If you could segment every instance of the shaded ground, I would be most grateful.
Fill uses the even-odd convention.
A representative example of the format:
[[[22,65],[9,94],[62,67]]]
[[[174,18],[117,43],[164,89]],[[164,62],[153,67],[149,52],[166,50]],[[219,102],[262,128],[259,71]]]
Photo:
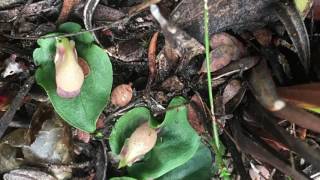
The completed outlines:
[[[4,178],[18,179],[24,177],[40,179],[108,179],[113,177],[130,176],[139,179],[149,178],[160,179],[192,179],[196,177],[229,179],[300,179],[317,178],[320,167],[319,136],[320,128],[319,107],[320,73],[318,59],[319,39],[318,2],[307,12],[299,12],[291,2],[244,0],[209,0],[209,44],[211,88],[214,95],[214,109],[210,105],[207,76],[208,70],[205,58],[203,1],[185,0],[178,1],[162,0],[124,0],[120,1],[106,0],[100,1],[60,0],[41,1],[7,0],[0,2],[0,52],[2,72],[0,82],[0,108],[2,116],[0,120],[0,172]],[[35,80],[35,73],[43,64],[37,64],[37,59],[48,57],[53,60],[57,53],[55,45],[50,56],[45,53],[40,57],[35,57],[34,50],[38,47],[40,37],[49,33],[61,31],[61,25],[65,22],[76,22],[84,28],[79,32],[61,34],[75,40],[81,34],[88,38],[78,42],[94,43],[100,46],[102,54],[108,54],[113,69],[113,82],[109,84],[113,91],[102,104],[104,109],[94,123],[97,130],[90,134],[85,127],[76,126],[63,118],[54,101]],[[125,141],[143,121],[149,121],[158,137],[156,143],[146,152],[144,158],[135,159],[132,167],[119,169],[119,154],[128,152]],[[89,59],[83,59],[90,65],[82,65],[90,75],[98,73]],[[91,100],[100,96],[89,90],[89,99],[81,103],[96,105],[100,102]],[[218,148],[214,136],[219,136],[222,145]],[[137,142],[147,142],[149,137],[142,136]],[[90,50],[84,48],[78,55],[83,56]],[[100,81],[110,78],[102,76]],[[98,60],[102,57],[93,53]],[[73,111],[80,114],[79,108]],[[218,129],[215,135],[215,125]]]

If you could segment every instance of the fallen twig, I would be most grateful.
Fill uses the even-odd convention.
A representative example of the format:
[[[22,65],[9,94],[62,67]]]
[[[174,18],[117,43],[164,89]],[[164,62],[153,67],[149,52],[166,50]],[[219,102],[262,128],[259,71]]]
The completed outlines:
[[[150,1],[146,1],[138,5],[134,6],[130,8],[128,14],[130,15],[134,15],[140,12],[148,7],[153,4],[159,3],[162,0],[148,0]]]
[[[312,148],[307,144],[292,136],[277,124],[277,119],[270,114],[266,111],[256,102],[249,106],[248,110],[250,114],[255,120],[260,122],[265,130],[271,133],[272,136],[277,140],[282,143],[286,145],[293,151],[301,156],[307,161],[310,163],[312,163],[315,167],[320,168],[320,166],[318,162],[320,162],[320,152],[317,150]]]
[[[290,165],[286,162],[282,160],[278,157],[282,157],[278,154],[273,154],[277,152],[271,152],[268,150],[264,148],[263,144],[262,144],[251,137],[247,137],[245,130],[241,127],[239,118],[229,121],[232,130],[234,139],[235,139],[238,146],[242,151],[251,155],[258,159],[268,163],[269,164],[275,167],[284,173],[290,176],[294,179],[308,179],[308,177],[300,172],[294,169],[292,169]]]
[[[237,149],[237,148],[234,143],[234,140],[231,140],[229,136],[225,134],[222,134],[221,137],[221,139],[226,146],[228,147],[228,151],[231,153],[235,168],[238,173],[241,177],[241,179],[250,179],[250,177],[244,166],[243,162],[241,158],[241,154]]]
[[[100,140],[99,146],[101,146],[97,149],[97,153],[96,156],[97,160],[95,164],[96,166],[96,178],[99,179],[106,179],[108,163],[107,150],[108,150],[104,141],[102,140]]]
[[[83,19],[85,27],[87,30],[90,29],[92,29],[93,25],[92,26],[92,21],[93,15],[97,6],[99,2],[99,0],[88,0],[85,4],[83,12]],[[101,45],[100,41],[99,41],[97,36],[96,36],[95,32],[92,32],[92,35],[97,43]]]
[[[56,7],[51,5],[48,1],[42,1],[34,3],[33,3],[27,6],[26,5],[22,15],[25,17],[48,12],[56,9]],[[0,18],[1,16],[0,22],[11,22],[17,18],[21,12],[22,11],[17,8],[13,8],[15,9],[3,10],[1,10],[0,13]]]
[[[284,25],[289,35],[289,36],[293,43],[297,51],[299,58],[307,73],[308,74],[310,66],[310,43],[307,30],[306,29],[305,25],[299,13],[295,7],[294,8],[294,3],[291,1],[285,1],[285,3],[280,2],[275,5],[274,7],[275,13],[279,18]]]
[[[30,36],[26,37],[22,36],[14,36],[6,34],[1,34],[2,36],[13,39],[28,40],[34,40],[51,38],[55,38],[70,37],[77,36],[88,32],[92,32],[104,29],[108,29],[122,25],[126,24],[131,18],[133,16],[129,16],[114,22],[108,25],[99,26],[91,29],[85,30],[80,31],[75,33],[68,33],[61,35],[55,35],[41,36],[43,37],[37,36]]]
[[[3,116],[1,117],[0,122],[0,138],[1,138],[12,120],[16,112],[21,106],[23,103],[24,98],[27,94],[31,88],[35,81],[35,80],[34,76],[32,76],[27,79],[22,87],[19,91],[15,98],[13,100],[9,108]]]

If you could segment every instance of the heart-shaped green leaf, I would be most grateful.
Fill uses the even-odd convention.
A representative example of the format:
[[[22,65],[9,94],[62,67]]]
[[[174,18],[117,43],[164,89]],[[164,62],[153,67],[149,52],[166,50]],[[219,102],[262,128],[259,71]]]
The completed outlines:
[[[195,154],[200,144],[200,138],[190,125],[187,119],[187,110],[185,105],[186,101],[183,97],[175,97],[170,103],[164,121],[157,127],[161,129],[159,133],[156,145],[145,157],[142,161],[134,164],[128,168],[129,175],[138,179],[152,179],[157,178],[185,163]],[[153,119],[150,114],[149,110],[145,108],[135,108],[119,118],[110,136],[110,145],[111,149],[115,154],[119,154],[126,138],[129,138],[132,132],[144,121],[149,120],[149,124],[155,124]]]
[[[197,179],[205,180],[209,180],[211,176],[210,175],[212,163],[212,158],[210,150],[205,146],[206,145],[201,144],[198,150],[192,158],[184,164],[167,173],[156,180],[173,180],[171,179],[180,180],[199,180]]]
[[[80,31],[81,30],[81,26],[79,24],[72,22],[67,22],[59,26],[58,30],[61,32],[70,33],[76,33]],[[85,44],[89,44],[93,42],[94,40],[94,39],[90,32],[85,32],[76,36],[75,35],[75,40],[79,42],[81,42]]]
[[[55,51],[55,38],[47,38],[43,39],[38,39],[37,42],[40,47],[40,48],[35,49],[33,53],[33,58],[36,65],[42,65],[52,61],[54,59]],[[53,33],[46,35],[49,36],[57,35],[60,33]],[[45,35],[44,37],[46,37]]]
[[[55,73],[55,68],[51,54],[55,52],[55,48],[51,49],[53,42],[51,37],[46,39],[42,39],[40,47],[34,51],[33,56],[35,62],[41,62],[35,74],[38,85],[39,84],[45,89],[57,113],[66,121],[73,126],[87,132],[93,132],[96,128],[96,122],[100,114],[108,102],[112,86],[112,67],[108,55],[99,46],[92,44],[85,44],[78,41],[75,37],[76,47],[79,57],[82,57],[88,64],[90,68],[90,74],[87,76],[81,89],[81,93],[77,97],[70,99],[65,99],[58,96],[56,92]],[[40,56],[51,55],[46,59]],[[43,53],[45,52],[50,52],[47,54]]]

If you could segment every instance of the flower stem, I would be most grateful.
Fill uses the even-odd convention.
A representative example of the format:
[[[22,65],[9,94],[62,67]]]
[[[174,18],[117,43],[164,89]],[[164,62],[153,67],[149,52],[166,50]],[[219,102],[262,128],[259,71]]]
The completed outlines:
[[[214,107],[213,100],[212,87],[211,76],[210,63],[211,65],[209,46],[209,35],[208,26],[209,22],[208,9],[208,0],[204,0],[204,33],[205,51],[206,57],[207,75],[208,89],[209,101],[210,109],[212,117],[213,131],[214,139],[213,139],[215,144],[217,148],[218,151],[220,146],[219,142],[219,138],[218,131],[214,115]]]

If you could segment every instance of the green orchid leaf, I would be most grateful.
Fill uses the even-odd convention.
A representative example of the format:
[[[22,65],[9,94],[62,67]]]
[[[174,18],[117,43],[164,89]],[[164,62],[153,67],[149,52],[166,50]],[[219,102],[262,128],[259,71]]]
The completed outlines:
[[[66,22],[62,24],[58,27],[58,31],[62,32],[71,33],[75,33],[80,31],[81,30],[81,26],[79,24],[72,22]]]
[[[210,150],[205,145],[201,144],[194,156],[188,161],[184,164],[167,173],[156,180],[173,180],[171,179],[180,180],[199,180],[197,179],[205,180],[209,180],[211,176],[211,168],[213,159],[212,158]]]
[[[35,62],[40,65],[37,70],[35,75],[37,83],[45,89],[57,113],[67,122],[71,125],[84,131],[90,132],[94,132],[96,128],[96,122],[100,114],[108,102],[112,86],[112,66],[108,56],[104,50],[94,44],[85,44],[76,40],[75,38],[76,49],[79,57],[83,58],[88,64],[90,68],[90,74],[86,77],[80,93],[77,97],[71,99],[67,99],[59,97],[56,92],[55,73],[55,66],[53,61],[55,52],[54,42],[53,42],[52,38],[46,38],[38,42],[41,48],[37,48],[33,53],[33,57]]]
[[[119,118],[110,136],[110,146],[113,153],[119,154],[125,141],[140,124],[145,121],[149,121],[149,125],[160,127],[160,131],[158,134],[157,142],[154,148],[150,152],[146,154],[142,161],[134,163],[129,169],[128,167],[129,175],[138,179],[155,179],[182,165],[192,158],[197,151],[200,144],[200,138],[190,125],[187,119],[187,110],[185,105],[186,101],[183,97],[175,97],[170,103],[164,121],[160,124],[156,125],[154,118],[152,118],[148,109],[144,108],[135,108],[125,114]]]
[[[37,44],[41,47],[34,50],[33,55],[34,61],[36,65],[40,65],[45,64],[52,61],[54,59],[55,53],[55,45],[56,41],[55,38],[51,37],[52,38],[44,38],[47,36],[59,35],[59,33],[52,33],[47,35],[42,38],[37,40]]]
[[[121,117],[120,117],[115,125],[112,130],[109,140],[110,146],[113,153],[118,154],[120,153],[122,147],[125,142],[126,139],[130,137],[130,136],[138,126],[142,124],[143,122],[150,121],[152,117],[151,116],[149,109],[148,109],[144,107],[138,107],[129,111]]]
[[[72,22],[67,22],[59,26],[58,30],[61,32],[70,33],[76,33],[81,31],[81,26],[79,24]],[[75,40],[79,42],[81,42],[85,44],[89,44],[94,42],[94,39],[90,32],[86,32],[75,36]]]

